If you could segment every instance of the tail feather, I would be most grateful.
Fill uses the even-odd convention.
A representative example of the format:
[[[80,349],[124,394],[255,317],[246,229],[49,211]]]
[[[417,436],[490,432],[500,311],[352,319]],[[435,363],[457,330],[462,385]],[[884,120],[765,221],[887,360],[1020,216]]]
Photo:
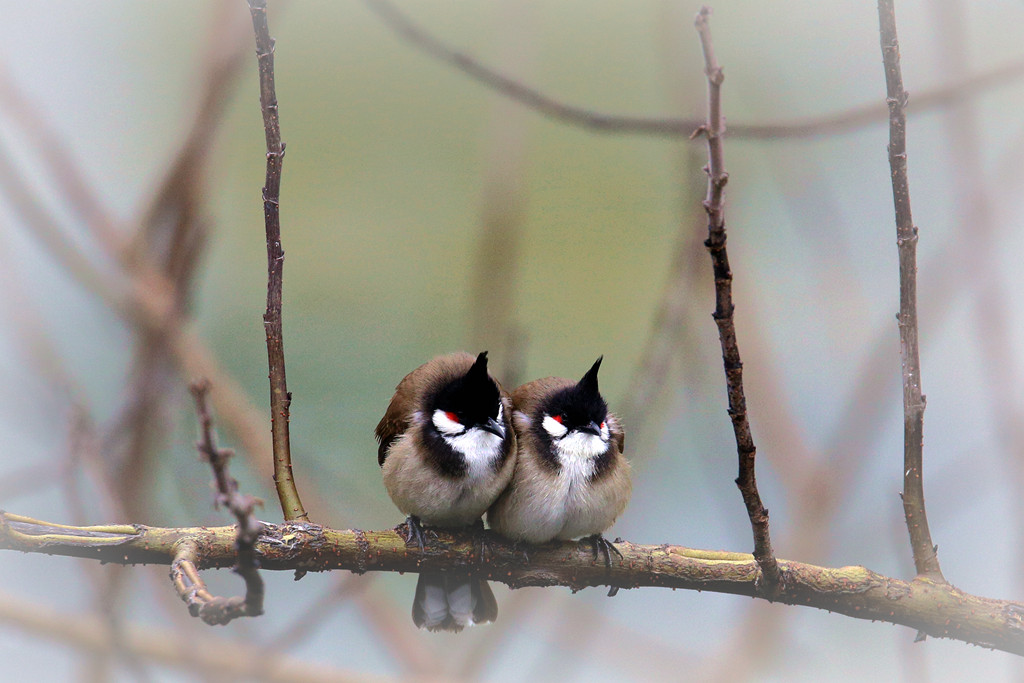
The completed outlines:
[[[493,622],[497,619],[498,609],[497,602],[492,590],[487,582],[483,580],[475,580],[472,582],[476,595],[475,604],[472,613],[474,623],[479,624]]]
[[[422,573],[419,577],[412,612],[413,621],[418,627],[433,631],[459,632],[469,625],[491,622],[497,618],[497,602],[488,584],[483,580],[472,578],[453,576],[446,574]]]

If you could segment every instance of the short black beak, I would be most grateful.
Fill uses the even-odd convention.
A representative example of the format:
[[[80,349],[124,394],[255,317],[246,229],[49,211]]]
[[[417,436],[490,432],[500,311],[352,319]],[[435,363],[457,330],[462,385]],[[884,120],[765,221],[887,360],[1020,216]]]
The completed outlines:
[[[503,439],[505,435],[505,426],[492,418],[488,418],[486,422],[479,425],[480,428],[497,436]]]
[[[595,435],[601,437],[601,429],[599,424],[593,421],[591,421],[588,425],[580,427],[578,431]]]

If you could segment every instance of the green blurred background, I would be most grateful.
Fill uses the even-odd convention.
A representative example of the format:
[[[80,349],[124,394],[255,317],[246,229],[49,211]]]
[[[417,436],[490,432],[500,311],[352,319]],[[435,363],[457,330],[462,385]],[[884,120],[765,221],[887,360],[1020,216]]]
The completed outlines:
[[[287,147],[282,194],[286,336],[295,469],[314,483],[312,518],[336,527],[384,528],[401,520],[381,486],[372,432],[401,376],[436,353],[487,348],[499,373],[519,366],[521,378],[580,375],[603,353],[601,387],[613,410],[623,410],[636,479],[633,503],[609,534],[636,542],[748,551],[750,528],[735,484],[735,450],[726,409],[708,259],[701,246],[702,146],[679,137],[600,133],[533,113],[428,57],[392,32],[363,1],[271,3],[282,130]],[[780,557],[829,565],[857,564],[908,579],[913,571],[900,504],[902,452],[895,240],[884,115],[842,133],[785,139],[726,138],[727,211],[740,347],[744,354],[761,485]],[[1022,193],[1021,68],[946,106],[914,108],[914,96],[1020,59],[1024,8],[1019,3],[932,0],[897,4],[905,82],[911,97],[909,151],[911,191],[920,243],[927,508],[946,577],[965,591],[1022,600],[1021,442],[1012,429],[1020,413]],[[214,630],[188,618],[159,569],[125,572],[119,623],[171,629],[183,639],[237,639],[344,674],[484,679],[909,680],[1020,679],[1018,659],[953,642],[914,643],[911,630],[714,594],[630,589],[609,601],[600,590],[496,590],[506,621],[453,637],[418,633],[407,618],[413,578],[266,575],[267,615]],[[53,521],[134,521],[160,525],[226,524],[212,507],[208,473],[194,455],[195,421],[185,381],[170,372],[153,415],[152,480],[141,493],[140,519],[116,519],[95,474],[67,460],[84,405],[106,444],[117,443],[121,405],[131,394],[135,332],[52,257],[6,182],[0,188],[5,300],[0,303],[0,401],[7,446],[0,460],[0,508]],[[0,2],[0,70],[38,111],[126,237],[136,233],[197,108],[211,41],[228,51],[248,37],[244,2]],[[697,119],[706,106],[701,54],[691,18],[700,6],[668,1],[439,1],[397,5],[429,33],[559,100],[603,112]],[[715,4],[711,27],[726,76],[723,106],[732,125],[794,121],[885,102],[875,4],[869,2],[728,0]],[[247,47],[239,71],[224,84],[225,110],[193,172],[208,240],[195,274],[191,308],[198,334],[261,411],[268,401],[262,321],[266,278],[261,196],[265,153],[253,51]],[[105,669],[54,636],[34,632],[8,610],[0,621],[0,679],[180,680],[200,676],[181,667],[115,658]],[[97,569],[79,561],[5,553],[0,572],[6,594],[72,616],[97,613]],[[0,97],[0,149],[59,225],[64,240],[116,280],[125,276],[100,252],[5,97]],[[263,519],[280,519],[272,486],[238,460],[233,470],[245,489],[267,500]],[[665,291],[671,291],[679,329],[651,336]],[[656,376],[636,380],[647,348],[671,350]],[[239,581],[226,572],[209,580],[221,592],[237,592]],[[70,394],[54,378],[59,364],[80,392]],[[299,620],[310,628],[286,645],[279,640]],[[240,436],[221,426],[223,442],[239,447]],[[39,359],[42,338],[60,360]]]

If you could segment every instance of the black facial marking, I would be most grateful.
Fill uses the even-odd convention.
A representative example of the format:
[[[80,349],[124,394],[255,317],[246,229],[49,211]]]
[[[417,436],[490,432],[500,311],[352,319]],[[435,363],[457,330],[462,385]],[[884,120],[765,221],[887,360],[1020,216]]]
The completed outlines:
[[[558,417],[568,431],[586,431],[594,425],[599,426],[606,422],[608,411],[607,404],[599,392],[597,376],[600,365],[603,359],[602,355],[577,384],[552,393],[539,404],[538,411],[533,420],[534,425],[533,430],[544,446],[541,450],[545,463],[557,470],[561,466],[555,448],[555,440],[542,425],[544,416]],[[595,470],[595,478],[611,464],[611,446],[605,453],[598,457]]]
[[[594,471],[590,478],[591,482],[598,480],[610,471],[611,466],[613,462],[613,457],[614,449],[610,443],[609,446],[603,453],[599,455],[595,461],[595,466]]]
[[[452,448],[432,425],[423,430],[424,452],[427,456],[427,460],[440,475],[453,479],[460,479],[466,476],[468,469],[468,464],[463,454]]]
[[[465,374],[440,387],[436,394],[428,398],[427,405],[431,415],[435,409],[454,413],[461,424],[468,428],[479,425],[486,424],[488,419],[497,419],[500,402],[500,395],[496,382],[487,374],[487,351],[479,354],[475,362]]]
[[[467,429],[484,425],[497,420],[500,404],[500,393],[497,385],[487,372],[487,351],[479,354],[476,360],[466,373],[442,386],[432,395],[427,397],[426,403],[428,420],[423,431],[423,440],[428,459],[437,471],[444,476],[457,479],[466,476],[468,465],[463,454],[451,447],[430,419],[436,410],[453,413],[459,422]],[[500,468],[510,452],[511,439],[507,438],[507,414],[501,422],[506,428],[506,436],[503,440],[501,455],[494,463],[494,468]]]

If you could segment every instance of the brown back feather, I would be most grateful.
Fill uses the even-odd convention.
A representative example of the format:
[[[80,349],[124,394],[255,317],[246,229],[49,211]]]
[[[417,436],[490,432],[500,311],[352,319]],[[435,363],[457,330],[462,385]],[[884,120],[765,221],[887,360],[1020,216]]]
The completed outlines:
[[[379,443],[378,452],[378,465],[383,466],[390,446],[396,440],[409,428],[414,412],[422,409],[426,391],[466,373],[476,360],[476,356],[465,352],[455,353],[436,357],[407,374],[396,387],[395,393],[384,415],[375,429],[375,435]]]

